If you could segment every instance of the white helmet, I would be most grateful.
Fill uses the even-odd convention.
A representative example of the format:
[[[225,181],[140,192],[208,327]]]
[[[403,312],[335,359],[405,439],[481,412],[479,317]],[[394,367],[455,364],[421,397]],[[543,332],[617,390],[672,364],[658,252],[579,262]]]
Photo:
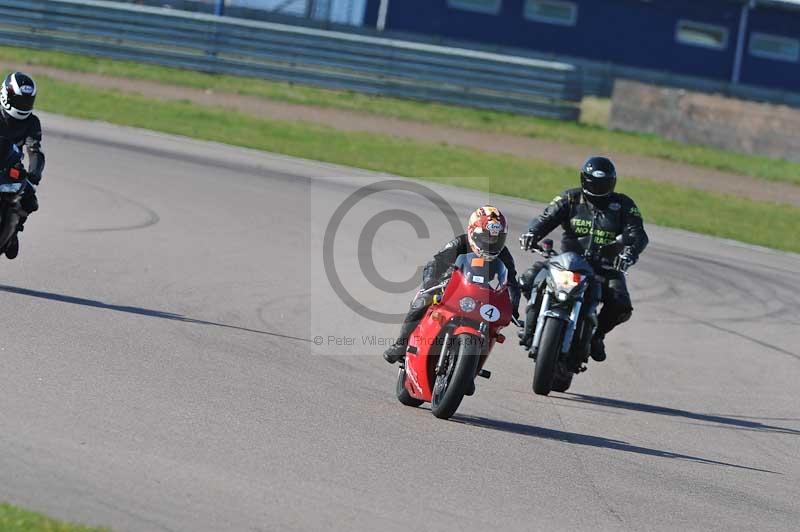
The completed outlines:
[[[23,120],[29,117],[32,112],[37,90],[34,80],[29,76],[20,72],[13,72],[6,77],[0,89],[0,105],[5,113],[18,120]]]

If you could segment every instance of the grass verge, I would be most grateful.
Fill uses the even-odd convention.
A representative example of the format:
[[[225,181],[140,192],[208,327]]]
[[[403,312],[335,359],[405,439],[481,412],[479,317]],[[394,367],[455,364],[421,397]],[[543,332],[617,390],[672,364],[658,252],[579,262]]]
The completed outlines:
[[[43,515],[3,503],[0,503],[0,531],[5,532],[109,532],[110,529],[89,527],[61,522],[47,517]]]
[[[467,187],[476,180],[467,178],[488,177],[488,192],[502,194],[540,201],[548,201],[562,190],[575,185],[576,177],[574,169],[531,160],[444,145],[426,144],[400,138],[362,133],[346,133],[329,128],[301,123],[260,120],[240,114],[179,102],[161,102],[117,92],[58,82],[43,76],[40,80],[42,88],[37,105],[44,110],[87,119],[94,119],[302,157]],[[795,237],[795,229],[800,226],[800,209],[695,191],[642,179],[630,178],[621,180],[619,190],[634,197],[648,222],[714,235],[800,253],[800,240]]]
[[[0,48],[0,60],[15,63],[23,60],[30,64],[46,66],[67,70],[146,80],[196,88],[230,92],[284,102],[343,109],[454,127],[516,135],[586,146],[597,152],[614,152],[645,155],[770,180],[800,184],[800,163],[734,153],[706,147],[681,144],[657,136],[614,131],[597,125],[605,111],[595,101],[584,107],[593,111],[586,117],[592,124],[580,124],[446,105],[367,95],[353,92],[328,90],[292,84],[229,76],[221,76],[139,63],[98,58],[75,54],[8,47]]]

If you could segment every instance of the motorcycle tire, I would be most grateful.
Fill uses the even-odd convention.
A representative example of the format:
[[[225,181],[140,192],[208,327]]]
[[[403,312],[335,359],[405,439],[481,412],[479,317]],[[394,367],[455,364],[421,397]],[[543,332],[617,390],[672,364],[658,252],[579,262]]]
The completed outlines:
[[[481,347],[480,341],[474,336],[467,334],[461,334],[456,339],[451,348],[450,356],[455,356],[455,360],[445,388],[442,393],[432,395],[431,410],[434,416],[441,419],[448,419],[455,413],[474,380],[477,372],[480,359]]]
[[[534,393],[538,395],[548,395],[551,390],[560,354],[565,325],[563,321],[553,318],[546,318],[543,328],[535,365],[532,386]]]
[[[554,376],[553,381],[551,387],[551,391],[562,392],[566,392],[570,388],[574,374],[571,372],[562,368],[559,368]]]

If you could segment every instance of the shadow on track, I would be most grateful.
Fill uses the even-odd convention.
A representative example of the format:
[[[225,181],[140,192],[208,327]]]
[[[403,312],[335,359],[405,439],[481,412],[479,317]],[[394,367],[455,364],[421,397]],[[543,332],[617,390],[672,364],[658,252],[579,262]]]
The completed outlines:
[[[538,438],[560,441],[566,443],[584,446],[602,448],[663,458],[679,459],[703,464],[723,466],[752,471],[774,474],[782,474],[774,471],[745,466],[688,455],[633,445],[623,441],[610,439],[602,437],[563,431],[510,422],[457,414],[450,420],[468,425]]]
[[[684,418],[718,424],[733,428],[763,432],[777,433],[795,435],[800,435],[800,430],[783,427],[769,425],[737,416],[726,416],[711,414],[705,414],[659,406],[588,395],[568,393],[561,395],[553,395],[553,399],[561,400],[627,410]]]
[[[72,304],[144,316],[192,324],[211,326],[276,337],[306,342],[310,342],[309,339],[273,332],[254,329],[221,323],[197,319],[174,313],[131,306],[115,305],[99,301],[72,296],[4,285],[0,285],[0,292],[4,292],[31,297]]]

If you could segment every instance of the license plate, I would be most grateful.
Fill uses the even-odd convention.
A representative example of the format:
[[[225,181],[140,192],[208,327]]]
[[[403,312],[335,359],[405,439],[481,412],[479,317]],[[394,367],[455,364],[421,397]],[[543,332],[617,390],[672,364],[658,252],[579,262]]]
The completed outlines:
[[[0,193],[15,193],[19,192],[23,185],[22,183],[4,183],[0,185]]]

